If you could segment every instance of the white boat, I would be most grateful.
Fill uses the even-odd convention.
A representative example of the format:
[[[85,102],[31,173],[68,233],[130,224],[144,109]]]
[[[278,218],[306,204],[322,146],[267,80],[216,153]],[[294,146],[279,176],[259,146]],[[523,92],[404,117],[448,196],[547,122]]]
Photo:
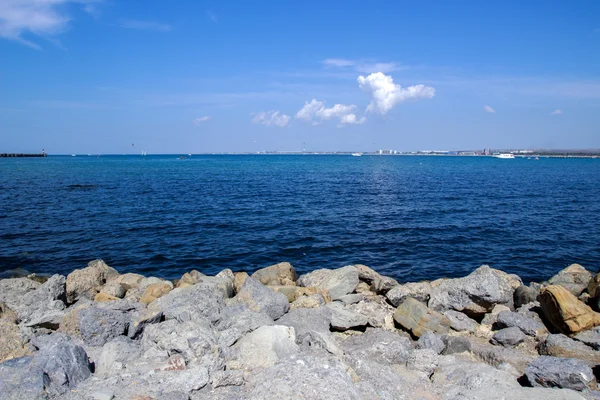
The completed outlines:
[[[143,150],[141,154],[142,156],[146,156],[147,155],[146,150]]]
[[[362,153],[352,153],[352,156],[357,157],[363,156],[362,155]]]
[[[516,157],[512,154],[510,153],[503,153],[494,155],[492,156],[496,158],[507,159],[513,159]]]
[[[71,154],[72,158],[73,157],[77,156],[75,154]]]

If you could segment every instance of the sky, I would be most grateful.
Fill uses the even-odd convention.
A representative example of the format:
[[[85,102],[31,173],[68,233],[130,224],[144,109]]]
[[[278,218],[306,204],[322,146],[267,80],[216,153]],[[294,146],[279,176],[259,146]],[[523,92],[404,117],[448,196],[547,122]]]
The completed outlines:
[[[39,152],[43,148],[51,154],[90,153],[188,153],[286,151],[454,150],[493,148],[600,148],[600,1],[556,1],[368,1],[236,1],[0,0],[0,152]]]

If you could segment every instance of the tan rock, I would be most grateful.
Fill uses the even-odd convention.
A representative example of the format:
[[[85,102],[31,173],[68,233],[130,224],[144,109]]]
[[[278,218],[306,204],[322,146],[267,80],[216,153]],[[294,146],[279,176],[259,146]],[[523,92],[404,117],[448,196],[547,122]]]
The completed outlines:
[[[265,285],[295,285],[298,277],[294,268],[290,263],[286,262],[280,263],[264,268],[258,270],[251,275],[254,278],[258,280]]]
[[[591,308],[580,301],[570,292],[564,287],[557,285],[551,285],[542,289],[538,298],[545,317],[552,325],[557,330],[565,334],[570,334],[579,332],[600,325],[600,314],[594,312]]]
[[[8,320],[9,321],[13,323],[17,323],[18,319],[18,317],[16,313],[11,309],[3,302],[0,302],[0,319]]]
[[[205,275],[196,270],[192,270],[191,272],[185,273],[177,283],[177,288],[181,288],[191,286],[199,282]]]
[[[230,269],[225,269],[221,271],[216,275],[214,276],[217,278],[221,278],[233,280],[234,278],[234,274],[232,270]]]
[[[100,259],[89,262],[87,267],[79,270],[75,270],[66,277],[66,284],[67,300],[70,304],[83,297],[91,299],[99,292],[104,284],[111,278],[116,278],[119,274],[116,270],[110,267]]]
[[[550,285],[559,285],[565,288],[575,296],[579,296],[583,291],[587,289],[590,282],[593,278],[592,273],[588,271],[582,266],[578,264],[573,264],[562,270],[548,281]]]
[[[25,340],[21,334],[18,326],[7,319],[2,318],[0,321],[0,363],[10,359],[26,356],[31,354],[26,345]]]
[[[234,288],[234,292],[237,294],[240,290],[249,276],[246,272],[238,272],[234,273],[234,280],[233,284]]]
[[[100,293],[104,293],[106,294],[120,299],[124,297],[127,291],[122,284],[115,282],[108,282],[108,283],[104,285],[100,291]]]
[[[140,303],[149,304],[155,300],[169,293],[172,289],[170,285],[166,283],[155,283],[148,286],[144,292],[140,300]]]
[[[90,307],[91,303],[89,300],[84,300],[70,307],[69,310],[62,319],[59,325],[58,331],[68,335],[72,337],[80,337],[81,335],[79,328],[78,313],[81,310]]]
[[[295,301],[290,304],[290,309],[301,308],[317,308],[325,305],[326,303],[325,298],[320,294],[315,294],[307,296],[302,296],[298,297]]]
[[[285,295],[290,303],[294,302],[297,299],[302,296],[308,296],[322,292],[323,294],[327,293],[314,287],[309,287],[287,286],[266,286],[277,292]]]
[[[97,302],[105,302],[119,300],[119,298],[108,294],[103,292],[100,292],[94,297],[94,301]]]
[[[114,278],[109,280],[109,283],[116,283],[122,285],[126,291],[133,288],[134,289],[140,287],[141,283],[145,278],[143,275],[132,273],[125,273],[127,274],[120,275]]]
[[[590,279],[590,280],[588,284],[587,290],[591,298],[595,298],[600,296],[600,272]]]
[[[359,294],[373,295],[376,294],[372,292],[370,287],[369,284],[368,284],[364,282],[360,282],[357,286],[355,290],[355,292]]]
[[[411,332],[414,336],[419,337],[426,332],[429,331],[440,334],[447,334],[451,323],[445,316],[429,308],[417,300],[412,298],[408,298],[402,303],[398,307],[394,313],[393,317],[396,322],[405,329]]]

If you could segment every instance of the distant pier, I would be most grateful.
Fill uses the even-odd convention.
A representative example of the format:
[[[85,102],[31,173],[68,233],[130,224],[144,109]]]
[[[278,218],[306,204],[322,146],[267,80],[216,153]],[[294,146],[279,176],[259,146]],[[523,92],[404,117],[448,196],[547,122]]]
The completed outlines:
[[[0,158],[19,158],[40,157],[45,157],[48,155],[45,153],[36,153],[32,154],[22,153],[0,153]]]

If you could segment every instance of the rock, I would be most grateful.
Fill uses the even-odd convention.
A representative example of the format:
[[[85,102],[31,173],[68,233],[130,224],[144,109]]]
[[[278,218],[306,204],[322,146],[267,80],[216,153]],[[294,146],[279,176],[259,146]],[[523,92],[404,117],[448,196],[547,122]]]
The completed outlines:
[[[490,344],[486,338],[468,337],[471,347],[470,351],[474,358],[499,369],[504,364],[508,364],[518,371],[519,376],[523,374],[526,368],[534,359],[538,357],[537,351],[533,347],[530,349],[523,345],[527,343],[527,339],[519,348],[501,347]]]
[[[530,384],[534,386],[554,388],[563,388],[581,391],[587,389],[595,389],[596,385],[596,381],[592,369],[582,361],[576,359],[562,358],[547,356],[540,356],[527,367],[525,374]]]
[[[594,349],[600,351],[600,327],[595,327],[593,329],[581,332],[574,336],[574,339],[581,342]]]
[[[257,312],[250,310],[247,306],[241,305],[231,307],[227,307],[222,311],[221,320],[217,323],[217,328],[220,332],[219,339],[219,343],[224,347],[230,347],[246,334],[262,326],[274,324],[273,319],[266,314],[261,312]]]
[[[359,282],[355,289],[355,293],[369,295],[373,295],[376,294],[372,292],[370,287],[367,283],[363,282]]]
[[[123,286],[123,285],[114,281],[111,281],[104,285],[100,291],[100,293],[101,293],[114,297],[118,298],[122,298],[126,295],[126,290]]]
[[[94,400],[110,400],[114,399],[114,393],[112,390],[106,389],[104,390],[97,391],[91,394],[91,398]]]
[[[4,303],[9,307],[14,310],[20,305],[22,297],[26,294],[35,290],[41,286],[41,284],[27,278],[14,278],[10,279],[4,279],[0,280],[0,301]]]
[[[233,346],[234,355],[234,361],[227,362],[230,369],[252,370],[259,368],[268,368],[274,365],[281,359],[299,353],[299,347],[295,342],[296,336],[293,328],[287,326],[276,325],[272,326],[263,326],[248,334],[242,338]]]
[[[580,295],[583,291],[587,289],[589,283],[592,278],[592,274],[579,264],[571,264],[570,266],[562,270],[551,278],[548,282],[551,285],[559,285],[563,287],[576,297]]]
[[[79,325],[78,312],[83,309],[90,307],[93,303],[89,300],[84,298],[73,305],[67,309],[65,314],[59,324],[58,331],[68,335],[73,338],[78,338],[82,335],[79,329]]]
[[[414,348],[411,339],[394,332],[381,329],[367,328],[366,332],[361,335],[350,336],[340,344],[346,357],[358,362],[372,361],[385,365],[403,364],[407,361],[410,351]]]
[[[115,276],[108,280],[107,284],[113,285],[118,284],[124,288],[126,292],[131,289],[139,289],[141,284],[145,278],[143,275],[132,273],[124,273],[126,274]]]
[[[460,312],[452,310],[448,310],[442,314],[450,321],[450,327],[456,331],[461,332],[465,331],[467,332],[474,333],[477,329],[478,325],[477,322]]]
[[[394,320],[405,329],[412,333],[415,337],[419,337],[427,331],[432,331],[436,333],[447,333],[450,325],[450,321],[446,317],[439,313],[426,307],[424,304],[412,298],[408,298],[401,304],[398,307],[393,315]]]
[[[232,283],[235,277],[235,276],[232,270],[230,269],[225,269],[221,271],[216,275],[214,276],[217,278],[226,279],[232,281]]]
[[[7,319],[0,319],[0,363],[10,359],[26,356],[31,354],[31,353],[26,345],[26,340],[21,333],[19,327],[13,322]]]
[[[443,355],[447,355],[465,352],[469,352],[471,349],[471,344],[469,340],[465,337],[445,335],[442,337],[445,347],[442,353]]]
[[[0,319],[2,319],[16,324],[18,321],[18,317],[17,315],[6,303],[0,302]]]
[[[408,283],[396,286],[390,289],[386,294],[386,298],[396,307],[406,300],[408,298],[413,298],[426,304],[429,300],[431,289],[431,284],[428,282],[418,282],[416,283]]]
[[[223,371],[218,371],[212,374],[211,379],[211,383],[213,388],[228,386],[242,386],[245,382],[244,373],[240,370],[225,370]]]
[[[130,320],[128,328],[128,337],[134,339],[140,337],[147,325],[152,324],[159,323],[163,315],[162,311],[157,309],[144,309],[137,312],[133,313]]]
[[[416,349],[430,349],[436,352],[436,354],[440,354],[445,348],[445,344],[440,335],[438,335],[431,331],[427,331],[420,337],[416,344]]]
[[[307,274],[302,275],[298,280],[298,285],[306,287],[316,287],[328,292],[332,300],[336,300],[345,295],[354,292],[359,282],[358,271],[354,266],[345,266],[345,267],[333,270],[325,269],[317,270]]]
[[[492,344],[499,345],[506,347],[513,347],[524,341],[526,337],[522,330],[515,326],[498,330],[493,336],[490,341]]]
[[[339,299],[338,300],[342,302],[346,306],[354,304],[359,302],[363,300],[364,296],[361,294],[349,294],[344,296],[343,296]]]
[[[94,302],[103,302],[120,300],[118,297],[112,296],[106,293],[101,292],[97,294],[96,294],[94,298]]]
[[[481,321],[481,325],[492,325],[496,323],[497,321],[498,314],[503,311],[510,311],[512,310],[508,307],[503,305],[496,305],[492,310],[490,313],[485,314],[484,318]]]
[[[327,307],[320,307],[318,308],[299,308],[291,310],[277,321],[275,322],[279,325],[289,326],[294,328],[297,336],[309,331],[325,332],[329,332],[332,316],[331,310]]]
[[[330,309],[332,314],[331,323],[331,327],[336,330],[344,331],[352,328],[356,328],[365,327],[368,322],[368,318],[362,314],[346,309],[341,305],[337,303],[331,303],[326,306]]]
[[[171,285],[164,283],[155,283],[149,285],[145,290],[140,300],[140,303],[149,304],[155,300],[169,293],[172,289]]]
[[[128,363],[138,359],[141,355],[141,351],[139,343],[122,336],[114,339],[103,346],[101,354],[95,365],[96,366],[95,373],[99,375],[119,374],[124,372]]]
[[[364,265],[357,264],[353,266],[358,270],[359,276],[359,280],[366,283],[370,286],[372,291],[379,294],[384,294],[388,292],[393,287],[398,285],[398,282],[392,278],[381,275],[372,269]]]
[[[228,304],[246,304],[251,310],[265,313],[275,320],[279,318],[289,310],[289,304],[288,300],[283,294],[277,293],[271,290],[252,277],[248,277],[240,290],[234,298]]]
[[[583,343],[572,339],[562,334],[549,334],[545,341],[540,343],[539,348],[539,354],[544,355],[567,358],[575,358],[589,362],[593,366],[600,363],[600,352],[592,350],[592,349]]]
[[[388,291],[400,284],[394,279],[386,276],[382,276],[382,277],[377,279],[372,283],[371,288],[374,292],[381,295],[385,295]]]
[[[102,286],[110,279],[115,278],[119,275],[117,271],[107,265],[101,260],[95,260],[88,263],[86,268],[79,270],[75,270],[66,277],[66,294],[68,303],[72,303],[82,297],[93,299],[96,294],[100,291]]]
[[[176,287],[178,288],[192,286],[200,282],[201,278],[205,277],[205,275],[196,270],[193,270],[187,273],[186,273],[182,276],[178,282]]]
[[[492,310],[496,303],[512,307],[515,280],[513,276],[508,275],[502,271],[496,270],[484,265],[478,268],[466,277],[454,279],[444,279],[433,282],[428,307],[439,312],[453,309],[474,317],[480,316]]]
[[[249,275],[245,272],[237,272],[235,273],[234,274],[234,280],[233,284],[234,288],[234,293],[238,293],[241,289],[246,279]]]
[[[327,303],[324,298],[321,294],[315,294],[308,296],[302,296],[290,304],[290,309],[301,308],[315,308],[323,306]]]
[[[371,296],[363,298],[364,300],[346,307],[347,309],[361,314],[368,318],[369,325],[373,327],[379,327],[392,330],[395,329],[393,317],[395,309],[385,301],[385,298],[381,296]]]
[[[65,305],[63,301],[65,298],[65,277],[60,275],[53,275],[43,284],[35,289],[24,294],[20,297],[19,302],[11,307],[17,314],[21,324],[28,327],[57,329],[65,313]]]
[[[431,376],[437,367],[439,359],[438,353],[434,350],[430,349],[416,349],[411,352],[408,357],[407,362],[407,367],[411,370],[419,371],[425,373],[428,377]]]
[[[253,273],[251,277],[259,281],[264,285],[281,286],[295,286],[295,283],[298,277],[294,268],[289,262],[283,262],[260,269]]]
[[[552,285],[542,289],[538,297],[544,316],[552,325],[556,330],[562,333],[567,334],[577,333],[594,327],[600,325],[600,314],[596,313],[588,306],[581,302],[571,293],[561,286],[556,285]]]
[[[81,309],[78,312],[79,329],[85,343],[92,346],[101,346],[112,339],[126,334],[129,324],[129,318],[125,313],[118,310],[100,308],[95,306]]]
[[[312,294],[317,294],[321,291],[316,288],[292,286],[267,286],[272,290],[278,293],[285,295],[288,301],[288,302],[292,303],[300,297],[314,295]]]
[[[508,311],[503,311],[498,314],[496,325],[501,328],[518,327],[524,334],[535,337],[547,334],[547,331],[544,325],[540,322],[532,318],[529,318],[519,313]]]
[[[514,306],[518,308],[526,304],[536,301],[539,291],[534,288],[524,285],[520,285],[515,291],[513,296],[514,300]]]
[[[165,284],[169,286],[173,290],[174,286],[172,282],[161,278],[155,277],[146,277],[141,281],[139,289],[143,292],[151,285],[156,284]]]
[[[327,332],[308,331],[296,336],[296,343],[306,350],[311,349],[323,349],[329,353],[339,357],[343,356],[343,352],[336,342],[335,338],[332,334]]]

